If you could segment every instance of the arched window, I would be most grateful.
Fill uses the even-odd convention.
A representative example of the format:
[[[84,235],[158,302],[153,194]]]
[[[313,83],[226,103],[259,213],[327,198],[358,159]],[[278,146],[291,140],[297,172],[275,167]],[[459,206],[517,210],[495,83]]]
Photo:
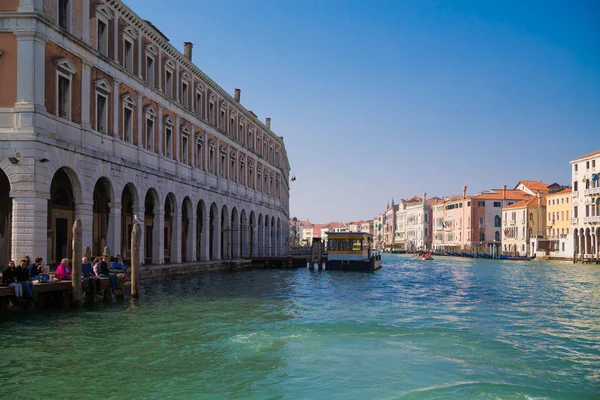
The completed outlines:
[[[484,218],[482,217],[480,217],[479,222],[479,228],[484,228]]]
[[[495,241],[498,241],[499,243],[500,239],[500,233],[501,232],[497,231],[495,233]]]
[[[495,227],[501,227],[502,225],[501,217],[498,215],[496,215],[495,218]]]
[[[529,216],[530,221],[533,221],[533,213],[530,213]]]
[[[522,237],[525,238],[526,237],[525,234],[525,227],[523,227],[522,230]]]
[[[484,232],[480,232],[479,238],[481,242],[485,241],[485,236]]]

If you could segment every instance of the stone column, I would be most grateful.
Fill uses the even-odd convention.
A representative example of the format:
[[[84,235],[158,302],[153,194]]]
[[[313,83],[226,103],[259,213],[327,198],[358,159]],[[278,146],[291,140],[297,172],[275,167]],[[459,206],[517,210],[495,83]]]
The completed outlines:
[[[158,68],[157,79],[158,85],[158,89],[161,93],[162,91],[162,71],[163,73],[162,64],[162,53],[159,47],[158,50],[156,58]]]
[[[181,244],[182,238],[181,225],[182,213],[180,208],[178,213],[174,217],[172,221],[172,233],[171,248],[171,252],[170,263],[181,263],[182,259]]]
[[[121,211],[122,207],[121,202],[121,198],[120,193],[110,205],[109,227],[109,231],[107,235],[107,246],[109,246],[111,250],[114,254],[121,254]]]
[[[118,58],[119,50],[119,16],[116,12],[113,18],[113,29],[114,27],[113,35],[114,43],[113,59],[118,65],[119,63],[119,56]]]
[[[75,204],[75,219],[81,220],[82,228],[82,246],[92,246],[93,238],[93,200],[89,199],[83,199],[82,201]]]
[[[164,246],[165,242],[164,233],[164,208],[159,203],[156,207],[158,211],[155,211],[153,226],[153,240],[152,263],[156,265],[164,264]]]
[[[11,191],[10,195],[12,199],[12,248],[11,257],[16,263],[26,255],[33,257],[41,255],[47,263],[48,248],[47,231],[48,207],[48,201],[51,195],[46,192],[17,192]]]
[[[41,110],[45,110],[45,70],[43,66],[45,62],[45,46],[46,38],[42,36],[34,31],[17,31],[17,101],[15,105],[16,127],[33,127],[33,113],[36,109]]]
[[[18,9],[18,12],[23,13],[27,12],[28,13],[43,13],[43,0],[20,0],[20,5]]]
[[[251,255],[253,256],[257,256],[258,254],[258,228],[256,225],[252,225],[250,229],[250,234],[252,237],[251,242],[252,240]]]
[[[156,150],[157,150],[158,154],[163,154],[163,148],[162,150],[163,144],[162,146],[163,141],[162,136],[163,138],[163,107],[159,106],[158,109],[157,134],[158,142],[158,146]]]
[[[143,79],[142,71],[143,67],[144,64],[142,59],[143,57],[143,35],[141,31],[138,31],[138,59],[137,74],[140,79]]]
[[[86,44],[90,45],[90,13],[89,15],[90,7],[90,0],[82,0],[82,14],[83,12],[82,19],[83,19],[82,24],[82,32],[83,40]]]
[[[240,230],[239,217],[237,217],[235,221],[231,224],[231,245],[230,243],[231,257],[232,259],[236,259],[240,258],[239,249],[240,251]]]
[[[189,217],[188,233],[188,237],[186,246],[187,262],[196,262],[196,236],[197,238],[196,226],[197,222],[196,217],[196,213],[192,211],[191,215]]]
[[[216,217],[214,220],[214,224],[212,228],[213,240],[213,259],[217,260],[221,260],[221,229],[220,218],[220,214],[217,210]]]
[[[257,228],[258,236],[257,251],[257,255],[259,256],[263,256],[265,255],[264,248],[264,225],[264,221],[263,223],[258,225]]]
[[[90,120],[90,111],[91,89],[91,71],[92,65],[83,59],[82,64],[82,73],[81,80],[82,84],[81,105],[81,117],[83,128],[86,130],[91,129]]]
[[[210,233],[209,229],[210,229],[209,225],[210,221],[210,208],[203,214],[202,225],[202,233],[200,246],[201,248],[201,256],[200,261],[206,261],[210,260],[210,247],[209,249],[210,241]]]
[[[120,138],[119,131],[119,116],[120,114],[119,109],[120,97],[119,92],[120,82],[116,79],[112,82],[114,83],[113,88],[113,130],[112,135],[116,138]]]
[[[175,126],[173,132],[175,136],[176,141],[175,145],[174,152],[175,157],[173,158],[177,161],[182,161],[181,153],[181,149],[182,133],[180,127],[180,117],[176,115]]]

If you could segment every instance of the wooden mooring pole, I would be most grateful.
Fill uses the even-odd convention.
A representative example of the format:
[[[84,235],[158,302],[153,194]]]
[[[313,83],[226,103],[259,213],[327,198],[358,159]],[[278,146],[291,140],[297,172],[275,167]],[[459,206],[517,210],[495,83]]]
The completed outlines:
[[[80,219],[78,219],[74,222],[72,231],[73,245],[73,251],[71,264],[72,272],[72,306],[77,308],[82,306],[82,269],[81,267],[82,261],[82,254],[83,250],[82,245],[82,224]]]
[[[132,300],[139,298],[139,292],[138,292],[140,280],[140,246],[141,242],[142,230],[141,226],[137,221],[133,227],[132,231],[131,248],[131,296]]]

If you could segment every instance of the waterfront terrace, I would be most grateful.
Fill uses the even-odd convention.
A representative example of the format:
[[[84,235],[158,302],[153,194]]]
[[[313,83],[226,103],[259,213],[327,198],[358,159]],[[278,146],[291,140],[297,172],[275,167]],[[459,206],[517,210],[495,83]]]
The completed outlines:
[[[289,226],[289,163],[283,138],[272,131],[269,117],[263,122],[242,105],[240,89],[230,95],[192,63],[193,43],[184,43],[184,53],[179,52],[157,28],[117,0],[5,0],[0,3],[0,199],[0,262],[38,254],[51,263],[72,255],[71,228],[75,219],[83,221],[83,246],[90,246],[94,255],[101,254],[105,246],[128,259],[132,223],[138,218],[143,224],[142,252],[145,263],[159,264],[240,258],[256,255],[276,255],[285,252]]]

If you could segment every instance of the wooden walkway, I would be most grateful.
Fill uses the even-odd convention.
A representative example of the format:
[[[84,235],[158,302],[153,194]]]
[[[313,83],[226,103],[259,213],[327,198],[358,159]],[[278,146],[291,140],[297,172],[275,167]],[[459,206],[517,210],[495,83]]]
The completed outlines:
[[[14,288],[4,286],[0,288],[0,314],[4,314],[8,310],[10,303],[14,307],[18,307],[22,306],[28,311],[32,311],[36,309],[51,308],[61,308],[65,302],[71,300],[72,286],[72,281],[62,281],[58,282],[34,284],[33,289],[34,295],[33,299],[28,299],[23,303],[17,302],[14,296]],[[112,301],[113,294],[110,286],[110,282],[109,278],[99,278],[101,285],[101,294],[104,301]],[[82,282],[82,290],[88,302],[96,302],[96,294],[89,291],[88,279]],[[126,281],[125,276],[120,276],[119,281],[121,289]]]

